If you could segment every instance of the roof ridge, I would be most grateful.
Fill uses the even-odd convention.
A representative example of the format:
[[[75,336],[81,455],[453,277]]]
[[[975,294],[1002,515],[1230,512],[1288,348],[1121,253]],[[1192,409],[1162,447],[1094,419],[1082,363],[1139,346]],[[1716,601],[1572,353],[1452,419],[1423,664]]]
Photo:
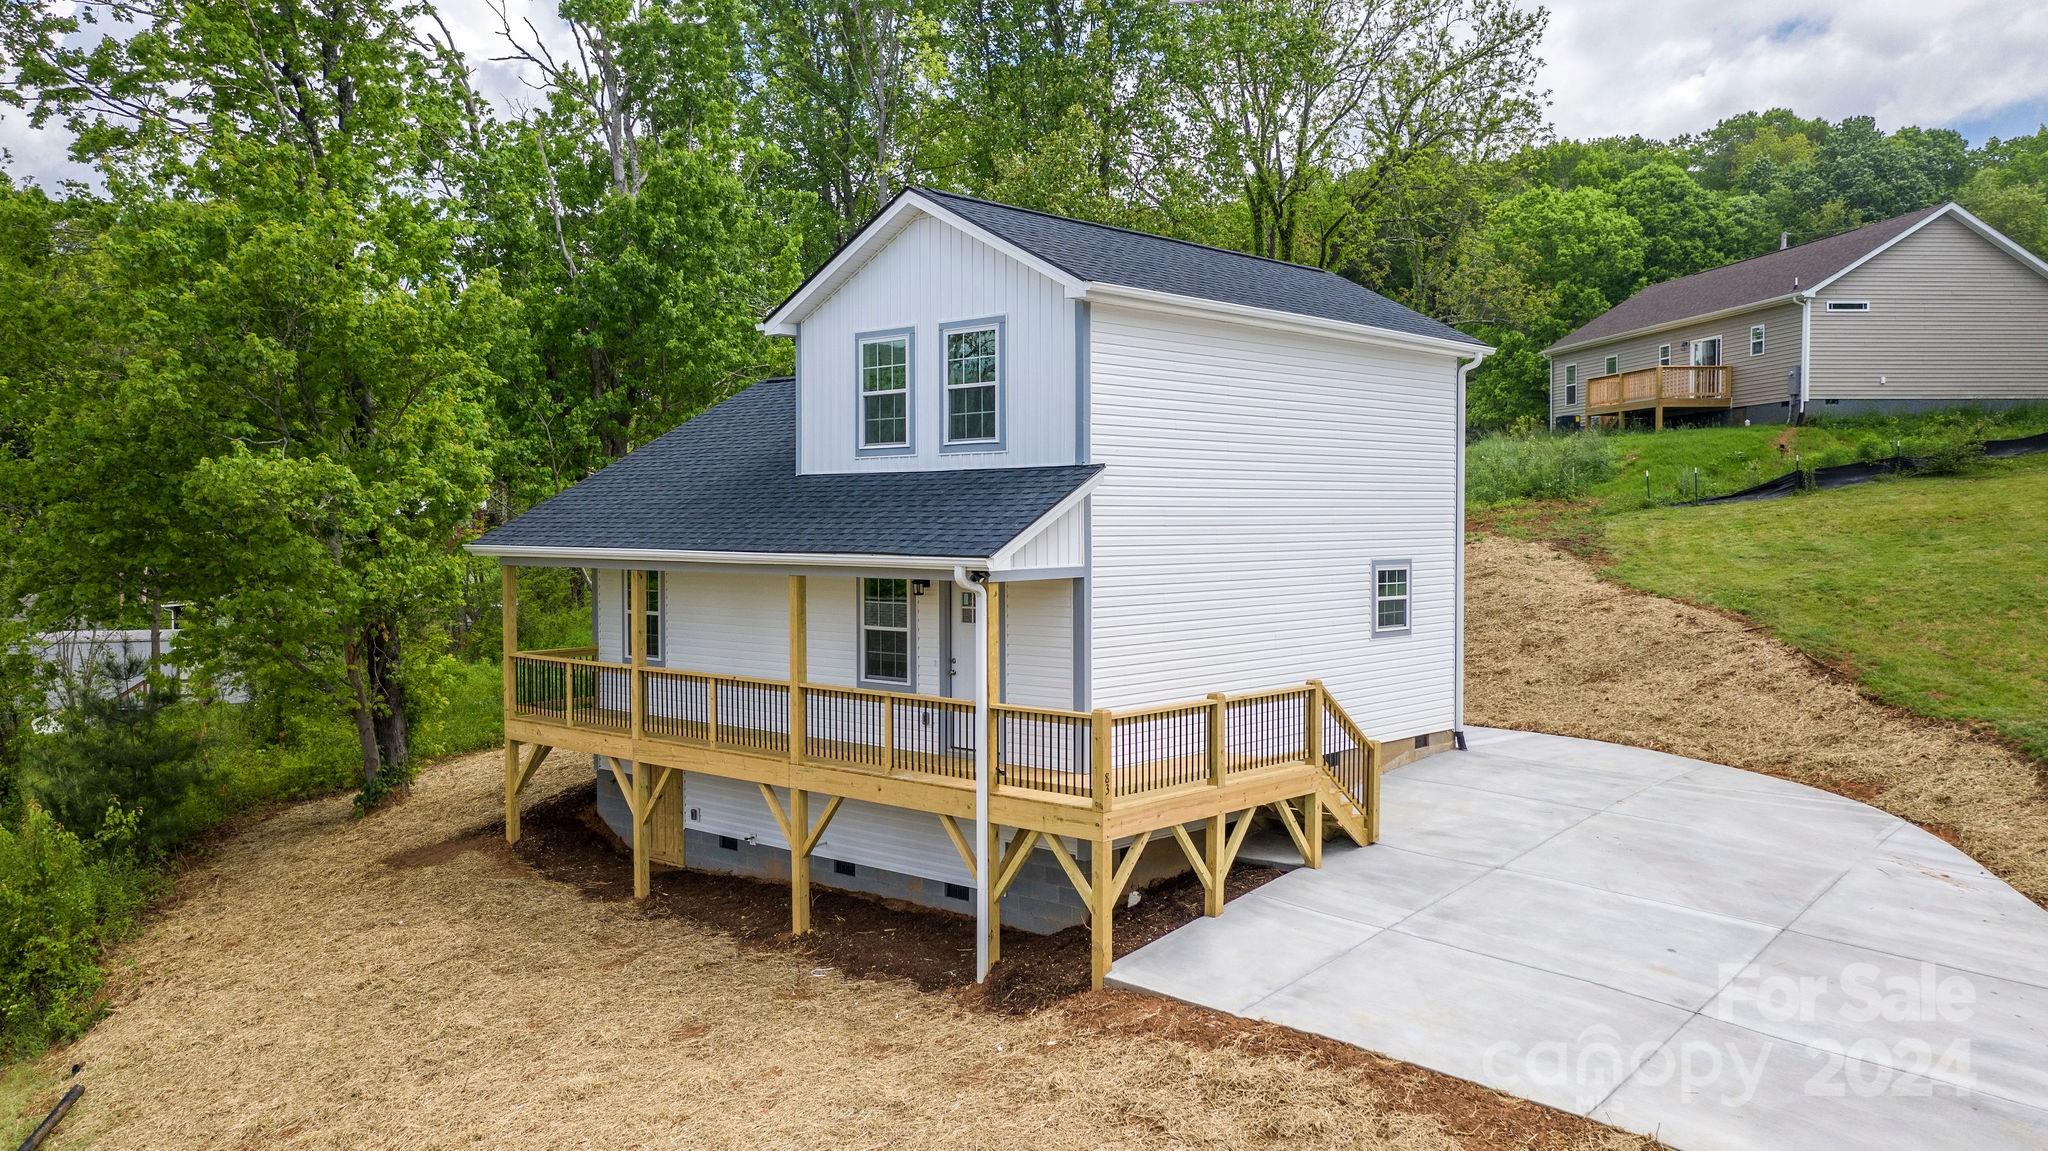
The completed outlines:
[[[1047,219],[1105,229],[1150,240],[1167,242],[1206,251],[1232,255],[1294,269],[1311,271],[1344,279],[1325,268],[1189,240],[1178,237],[1044,211],[962,193],[947,191],[923,185],[911,185],[911,191],[1001,208]]]
[[[1645,286],[1640,292],[1708,275],[1754,262],[1784,255],[1864,231],[1880,228],[1909,218],[1930,216],[1936,211],[1947,208],[1954,201],[1944,201],[1936,205],[1877,221],[1868,222],[1842,231],[1808,240],[1798,244],[1730,262]]]

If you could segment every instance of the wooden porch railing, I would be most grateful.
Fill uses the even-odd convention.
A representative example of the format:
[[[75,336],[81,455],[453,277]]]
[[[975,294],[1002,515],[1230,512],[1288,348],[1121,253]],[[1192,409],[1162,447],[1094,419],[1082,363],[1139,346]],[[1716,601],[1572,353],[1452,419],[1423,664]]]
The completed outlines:
[[[1588,411],[1613,409],[1633,404],[1693,404],[1706,405],[1728,403],[1731,398],[1731,369],[1725,365],[1662,365],[1591,378],[1587,382]]]
[[[1222,786],[1236,776],[1293,765],[1315,765],[1330,782],[1339,822],[1368,821],[1377,809],[1378,750],[1317,682],[1129,710],[1088,712],[997,703],[990,708],[989,732],[976,732],[971,700],[649,667],[598,661],[585,649],[515,653],[511,662],[513,716],[562,727],[631,734],[637,689],[642,739],[777,757],[789,756],[793,738],[798,762],[972,783],[976,739],[988,738],[995,783],[1009,793],[1041,794],[1106,810],[1122,801],[1201,786]]]

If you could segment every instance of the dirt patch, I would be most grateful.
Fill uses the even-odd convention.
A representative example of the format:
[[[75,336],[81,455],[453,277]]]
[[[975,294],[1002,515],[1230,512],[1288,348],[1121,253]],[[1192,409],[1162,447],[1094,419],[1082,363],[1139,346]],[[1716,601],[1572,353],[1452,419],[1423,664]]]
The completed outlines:
[[[79,1042],[45,1058],[51,1070],[82,1062],[87,1092],[52,1146],[60,1148],[345,1148],[610,1146],[948,1148],[971,1146],[1451,1149],[1647,1147],[1647,1143],[1565,1114],[1287,1032],[1133,995],[1059,992],[1086,952],[1011,967],[1017,986],[981,1001],[961,989],[966,923],[820,891],[813,938],[782,940],[788,905],[774,886],[688,874],[663,879],[648,910],[626,898],[627,866],[586,823],[589,768],[563,756],[537,773],[521,850],[505,849],[492,823],[503,784],[495,752],[428,769],[404,802],[367,820],[351,819],[345,798],[302,804],[240,829],[180,877],[181,898],[115,957],[110,1016]],[[1118,924],[1128,944],[1144,937],[1145,905],[1172,906],[1163,892]],[[1023,938],[1009,959],[1065,944]]]
[[[1600,577],[1594,567],[1552,547],[1488,534],[1468,546],[1467,712],[1470,722],[1626,743],[1777,775],[1871,803],[1946,838],[2026,895],[2048,907],[2048,799],[2033,761],[1966,727],[1920,717],[1872,700],[1848,678],[1779,642],[1752,621],[1628,589]]]

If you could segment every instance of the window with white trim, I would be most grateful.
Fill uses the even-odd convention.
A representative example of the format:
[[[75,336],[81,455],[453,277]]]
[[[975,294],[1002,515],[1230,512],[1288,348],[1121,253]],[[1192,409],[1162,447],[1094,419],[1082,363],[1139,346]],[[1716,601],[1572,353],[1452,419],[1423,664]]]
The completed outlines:
[[[1405,561],[1383,561],[1374,563],[1372,571],[1373,585],[1373,606],[1372,633],[1376,635],[1405,634],[1410,630],[1411,580],[1411,565]]]
[[[1568,406],[1577,403],[1576,390],[1577,373],[1576,364],[1566,364],[1564,370],[1564,403]]]
[[[945,443],[995,443],[999,438],[1000,338],[997,324],[951,329],[945,330],[945,394],[946,410]]]
[[[907,686],[911,683],[911,624],[908,580],[863,578],[861,582],[860,642],[862,683]]]
[[[1658,346],[1658,366],[1670,366],[1672,362],[1672,345],[1667,343]]]
[[[647,660],[656,661],[662,658],[661,595],[661,575],[660,571],[648,570],[646,574],[646,604],[643,623]],[[624,658],[631,659],[632,613],[632,571],[622,572],[622,637],[625,644]]]
[[[1618,369],[1618,361],[1616,356],[1608,356],[1605,360],[1605,375],[1612,375],[1616,374]]]
[[[909,443],[909,412],[910,356],[908,335],[898,334],[864,339],[859,342],[861,409],[860,448],[890,448],[907,447]]]
[[[1751,326],[1750,333],[1750,355],[1759,357],[1765,353],[1766,341],[1766,325],[1759,324]]]
[[[1871,306],[1868,300],[1827,300],[1825,310],[1829,312],[1868,312]]]

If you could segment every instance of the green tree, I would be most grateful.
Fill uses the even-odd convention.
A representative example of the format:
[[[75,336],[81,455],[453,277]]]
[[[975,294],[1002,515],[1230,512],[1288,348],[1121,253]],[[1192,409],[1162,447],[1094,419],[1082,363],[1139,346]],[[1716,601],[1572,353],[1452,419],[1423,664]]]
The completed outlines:
[[[1759,253],[1744,249],[1745,238],[1731,215],[1727,201],[1704,188],[1675,164],[1655,164],[1639,169],[1616,184],[1613,191],[1618,206],[1636,220],[1645,238],[1644,275],[1648,282],[1661,282]]]

